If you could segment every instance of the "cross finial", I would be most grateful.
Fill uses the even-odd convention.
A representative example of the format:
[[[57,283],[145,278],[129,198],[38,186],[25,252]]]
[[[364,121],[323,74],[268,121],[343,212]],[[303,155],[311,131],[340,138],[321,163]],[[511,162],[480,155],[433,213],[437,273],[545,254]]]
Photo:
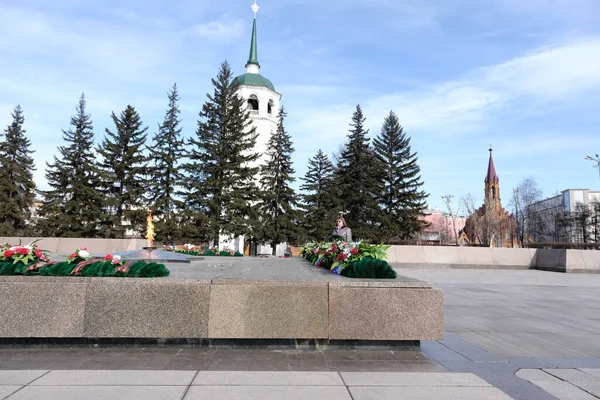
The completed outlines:
[[[254,13],[254,18],[256,18],[256,15],[259,10],[259,6],[257,5],[256,0],[255,0],[254,4],[251,7],[251,8]]]
[[[492,145],[490,143],[489,148],[490,154],[493,150]]]

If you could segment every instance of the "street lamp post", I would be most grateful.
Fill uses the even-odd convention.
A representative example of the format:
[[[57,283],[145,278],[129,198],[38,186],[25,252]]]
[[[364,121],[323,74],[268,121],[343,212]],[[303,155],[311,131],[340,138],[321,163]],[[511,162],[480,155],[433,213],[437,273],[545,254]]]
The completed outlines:
[[[598,168],[599,176],[600,178],[600,158],[599,154],[595,154],[595,158],[589,155],[585,157],[585,161],[586,160],[592,161],[596,163],[595,167]]]

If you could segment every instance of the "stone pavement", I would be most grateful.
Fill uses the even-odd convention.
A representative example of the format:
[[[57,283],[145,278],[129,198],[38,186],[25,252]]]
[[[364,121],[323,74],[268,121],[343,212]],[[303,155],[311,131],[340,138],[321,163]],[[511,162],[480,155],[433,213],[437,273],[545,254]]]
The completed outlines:
[[[0,371],[0,397],[16,400],[43,399],[48,400],[95,399],[123,399],[142,398],[146,400],[198,400],[202,399],[221,400],[253,399],[268,400],[302,400],[306,399],[343,400],[434,399],[465,400],[476,399],[499,400],[511,398],[473,374],[459,373],[386,373],[352,372],[343,373],[333,372],[241,372],[177,371],[95,371],[84,370],[74,371],[57,370],[49,371],[32,370],[28,371]]]
[[[445,326],[447,332],[442,341],[422,343],[422,350],[451,372],[472,372],[513,397],[520,399],[584,399],[600,397],[600,393],[582,385],[570,384],[569,376],[581,376],[579,369],[600,369],[600,275],[565,274],[532,270],[454,270],[402,269],[403,275],[431,282],[444,290]],[[529,369],[536,369],[536,379],[529,379],[531,372],[522,372]],[[555,380],[548,371],[561,371]],[[551,377],[553,383],[545,384]]]
[[[0,372],[4,374],[22,374],[24,370],[43,370],[29,381],[10,381],[0,374],[0,388],[6,396],[12,387],[32,383],[8,398],[50,398],[46,394],[35,397],[35,390],[45,392],[51,387],[34,384],[33,380],[50,370],[49,374],[62,374],[59,370],[99,370],[88,374],[99,377],[98,385],[84,390],[94,390],[111,383],[110,376],[125,376],[127,370],[145,370],[141,375],[153,373],[167,377],[173,371],[179,376],[211,376],[212,371],[229,371],[229,379],[234,379],[233,370],[244,372],[236,378],[253,376],[246,371],[312,371],[324,376],[338,375],[344,384],[335,389],[323,389],[320,384],[297,387],[282,379],[274,392],[282,399],[281,393],[296,390],[305,398],[315,397],[311,393],[328,394],[327,390],[344,389],[340,392],[355,399],[388,398],[446,399],[493,398],[498,392],[489,389],[495,388],[514,399],[587,399],[600,398],[598,375],[600,368],[600,275],[563,274],[531,270],[456,270],[401,269],[402,275],[431,282],[444,291],[446,333],[443,340],[422,342],[420,351],[360,350],[341,350],[325,349],[309,350],[200,348],[188,347],[54,347],[50,348],[0,347]],[[235,400],[235,391],[244,398],[268,398],[261,390],[271,386],[260,380],[259,385],[247,390],[241,388],[246,386],[202,385],[179,384],[185,391],[173,393],[178,398],[207,390],[216,390],[207,397],[221,395]],[[466,378],[472,383],[440,386],[438,379],[453,380],[453,376]],[[119,387],[130,398],[145,385]],[[353,372],[368,378],[362,381],[347,381],[345,376]],[[492,386],[476,386],[477,377]],[[103,394],[109,398],[116,398],[118,391]],[[416,383],[412,386],[402,386],[402,382]],[[78,398],[94,398],[91,393]],[[19,397],[31,392],[34,397]],[[380,385],[375,377],[384,379]],[[485,396],[477,391],[486,389]],[[376,371],[376,375],[361,375]]]

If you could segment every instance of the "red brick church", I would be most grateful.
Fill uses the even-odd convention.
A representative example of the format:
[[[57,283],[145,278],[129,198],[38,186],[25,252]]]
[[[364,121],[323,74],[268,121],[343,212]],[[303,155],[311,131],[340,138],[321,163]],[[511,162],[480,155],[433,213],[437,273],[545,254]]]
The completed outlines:
[[[517,247],[516,226],[516,221],[513,215],[511,214],[502,207],[500,193],[500,183],[495,168],[492,155],[492,149],[490,148],[490,153],[487,174],[484,181],[485,185],[484,201],[483,205],[469,216],[462,231],[460,233],[459,241],[464,244],[479,245],[489,247]]]

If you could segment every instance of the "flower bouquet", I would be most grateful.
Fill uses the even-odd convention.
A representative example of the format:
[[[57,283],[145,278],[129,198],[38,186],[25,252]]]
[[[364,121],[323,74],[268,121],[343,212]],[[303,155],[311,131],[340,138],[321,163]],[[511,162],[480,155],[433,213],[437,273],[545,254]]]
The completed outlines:
[[[120,255],[115,255],[107,254],[104,258],[104,262],[108,262],[112,264],[113,265],[123,265],[122,258]]]
[[[7,243],[0,245],[0,275],[5,275],[22,274],[31,265],[38,263],[44,263],[50,261],[43,250],[39,249],[38,245],[34,242],[24,246],[21,245],[13,246]]]
[[[384,260],[387,256],[386,251],[389,246],[383,245],[373,245],[360,242],[350,243],[340,240],[334,240],[330,242],[314,243],[308,244],[302,248],[301,255],[315,266],[329,269],[333,274],[359,278],[370,278],[395,279],[397,275],[388,263]]]
[[[121,256],[108,254],[103,258],[92,258],[86,247],[77,249],[67,257],[66,261],[60,262],[52,262],[34,242],[28,245],[11,246],[10,244],[0,244],[0,275],[24,275],[29,276],[33,275],[54,276],[76,276],[99,277],[103,276],[118,277],[160,277],[169,275],[169,271],[164,264],[142,261],[123,262]]]
[[[78,262],[64,262],[52,263],[39,269],[39,275],[52,276],[71,276],[94,277],[160,277],[169,275],[169,270],[162,264],[152,262],[140,261],[131,261],[125,262],[120,255],[107,254],[102,258],[82,258],[80,252],[76,251],[71,256],[78,254],[79,258]]]
[[[72,263],[76,263],[76,264],[80,262],[85,261],[91,257],[90,253],[88,252],[86,247],[84,247],[80,249],[76,249],[67,259],[67,263],[71,264]]]
[[[183,249],[177,250],[178,253],[195,256],[197,256],[201,255],[199,246],[196,246],[192,244],[183,244]]]

